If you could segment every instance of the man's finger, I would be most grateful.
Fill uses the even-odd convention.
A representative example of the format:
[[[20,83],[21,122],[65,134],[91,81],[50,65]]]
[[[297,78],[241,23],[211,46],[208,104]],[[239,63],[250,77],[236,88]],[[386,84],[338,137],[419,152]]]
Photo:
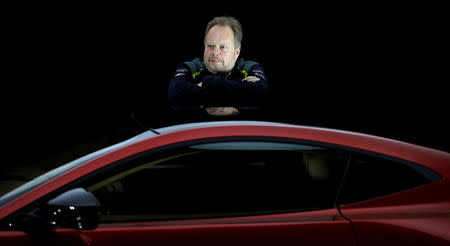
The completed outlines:
[[[256,82],[260,80],[261,79],[255,76],[247,76],[247,77],[242,80],[245,80],[251,82]]]
[[[239,110],[233,107],[208,107],[206,108],[205,108],[208,114],[215,116],[228,116],[235,115],[239,113]]]

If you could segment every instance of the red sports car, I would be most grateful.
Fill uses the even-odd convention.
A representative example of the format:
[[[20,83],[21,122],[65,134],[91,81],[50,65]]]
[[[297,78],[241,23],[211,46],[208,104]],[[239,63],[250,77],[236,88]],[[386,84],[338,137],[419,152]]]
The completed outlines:
[[[0,198],[0,245],[209,245],[450,245],[450,154],[444,152],[381,137],[340,130],[266,122],[229,121],[182,124],[148,131],[125,141],[80,158],[49,172],[16,189]]]

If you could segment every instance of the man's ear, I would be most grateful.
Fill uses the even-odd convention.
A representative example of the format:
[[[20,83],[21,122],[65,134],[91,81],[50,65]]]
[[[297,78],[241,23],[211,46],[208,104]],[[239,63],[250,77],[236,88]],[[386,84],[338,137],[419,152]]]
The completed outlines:
[[[241,48],[240,46],[236,48],[235,53],[236,57],[239,56]]]

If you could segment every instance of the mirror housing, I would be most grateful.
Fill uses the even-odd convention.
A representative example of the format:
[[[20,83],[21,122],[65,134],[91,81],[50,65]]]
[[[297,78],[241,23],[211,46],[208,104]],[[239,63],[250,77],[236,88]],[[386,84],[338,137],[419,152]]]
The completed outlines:
[[[88,230],[92,230],[98,227],[100,215],[100,203],[94,195],[82,188],[75,188],[61,194],[52,200],[48,201],[44,209],[45,213],[44,217],[49,225],[53,227],[57,226],[65,228]]]

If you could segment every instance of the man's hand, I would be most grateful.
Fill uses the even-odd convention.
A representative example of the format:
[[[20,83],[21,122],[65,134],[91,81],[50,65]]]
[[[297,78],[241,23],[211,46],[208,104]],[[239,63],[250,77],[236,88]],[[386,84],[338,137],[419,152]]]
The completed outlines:
[[[243,79],[243,81],[254,82],[256,82],[260,80],[261,79],[255,76],[247,76],[247,77]],[[201,87],[202,86],[202,82],[198,83],[197,85]]]
[[[209,115],[218,116],[230,116],[239,114],[239,110],[233,107],[207,107],[205,109]],[[248,76],[242,80],[245,81],[243,80],[250,82],[256,82],[260,80],[258,77],[254,76]],[[196,84],[201,87],[202,86],[202,82]]]
[[[244,78],[243,81],[245,80],[246,81],[252,82],[256,82],[260,80],[261,79],[255,76],[248,76]]]
[[[230,116],[239,114],[239,110],[233,107],[207,107],[205,109],[209,115],[218,116]]]

